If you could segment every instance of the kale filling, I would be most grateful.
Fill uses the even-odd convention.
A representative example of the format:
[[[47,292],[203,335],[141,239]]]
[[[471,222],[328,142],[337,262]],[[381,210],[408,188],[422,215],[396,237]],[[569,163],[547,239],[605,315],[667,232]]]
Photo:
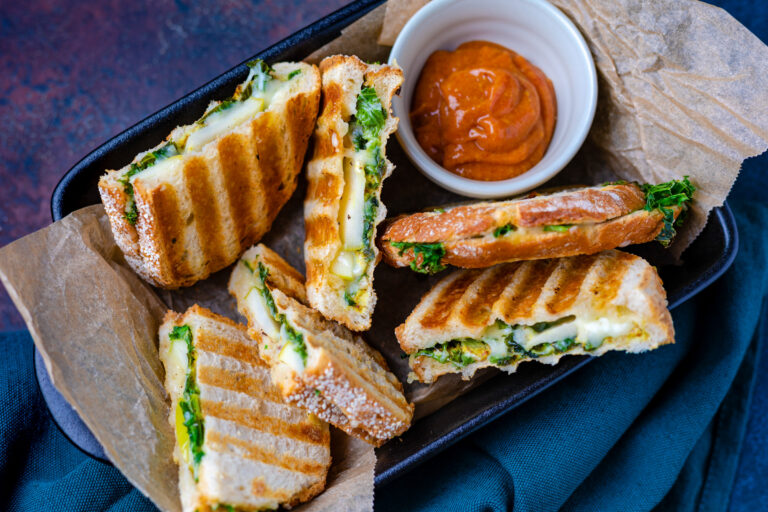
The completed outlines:
[[[433,274],[442,271],[447,267],[440,262],[446,253],[444,246],[441,242],[435,243],[395,242],[390,242],[390,245],[399,250],[400,257],[408,250],[413,250],[413,257],[410,263],[410,268],[414,271],[426,274]]]
[[[517,227],[511,224],[507,224],[496,228],[493,233],[494,238],[498,238],[503,236],[507,234],[512,231],[516,231]]]
[[[664,216],[663,227],[656,239],[665,247],[669,245],[676,234],[676,228],[680,227],[687,214],[693,194],[697,189],[689,180],[687,175],[681,180],[674,180],[656,185],[645,184],[640,186],[646,197],[645,210],[650,211],[656,209],[660,210]],[[675,220],[673,206],[682,207],[680,215]]]
[[[375,222],[379,206],[379,202],[376,196],[386,169],[386,162],[381,144],[380,134],[386,120],[386,113],[373,87],[363,87],[357,97],[356,112],[349,122],[350,137],[355,151],[366,151],[370,157],[368,162],[364,166],[365,180],[363,222],[363,241],[364,245],[362,252],[369,263],[374,259],[373,240],[375,233]],[[353,291],[348,288],[344,293],[345,302],[349,306],[356,306],[358,302],[358,294],[362,289]]]
[[[510,365],[524,358],[537,358],[546,356],[566,353],[580,345],[587,351],[596,350],[600,345],[593,345],[588,342],[580,344],[573,338],[566,338],[555,342],[538,344],[527,350],[521,345],[514,341],[514,331],[518,326],[513,326],[510,332],[504,337],[503,341],[507,349],[507,354],[500,356],[491,355],[491,346],[486,342],[469,338],[454,339],[414,353],[413,357],[423,356],[432,358],[441,363],[450,363],[458,368],[462,368],[472,363],[488,359],[493,364],[500,366]],[[552,322],[539,322],[528,327],[538,333],[567,322],[574,321],[574,316],[568,316]],[[502,321],[496,321],[499,327],[507,327]]]
[[[133,176],[163,160],[180,154],[180,150],[173,141],[169,141],[158,149],[147,153],[137,162],[131,163],[128,171],[120,177],[118,181],[123,185],[124,192],[128,197],[124,214],[125,219],[129,224],[135,225],[138,219],[138,210],[134,198],[134,189],[130,180]]]
[[[275,304],[271,293],[266,282],[269,275],[269,270],[259,260],[258,265],[258,278],[262,288],[256,288],[264,299],[270,314],[275,321],[281,326],[281,329],[288,341],[293,347],[296,353],[300,356],[303,363],[306,366],[308,355],[306,344],[301,333],[300,333],[291,326],[285,314],[279,313]],[[251,273],[256,274],[255,270],[251,264],[245,260],[241,260]]]
[[[171,341],[182,341],[186,343],[187,347],[188,368],[183,393],[178,404],[183,414],[184,424],[188,432],[191,457],[191,464],[195,481],[198,480],[199,465],[204,455],[202,446],[204,439],[204,423],[200,400],[200,391],[196,382],[196,355],[191,328],[187,325],[173,327],[169,335]]]

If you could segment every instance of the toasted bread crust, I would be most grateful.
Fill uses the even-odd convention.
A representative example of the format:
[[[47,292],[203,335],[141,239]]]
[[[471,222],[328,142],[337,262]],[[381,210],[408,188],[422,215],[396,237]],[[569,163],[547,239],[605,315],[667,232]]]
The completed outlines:
[[[99,189],[117,243],[136,272],[153,285],[170,289],[190,285],[227,266],[268,231],[279,211],[294,191],[319,105],[320,79],[318,69],[307,64],[280,64],[274,66],[276,71],[299,67],[301,84],[286,97],[268,106],[267,110],[202,148],[201,152],[185,154],[176,175],[166,183],[140,173],[133,178],[134,196],[139,216],[134,227],[123,218],[128,198],[118,180],[125,170],[109,171],[99,181]]]
[[[238,510],[255,511],[281,504],[290,507],[310,499],[323,491],[330,462],[330,434],[327,426],[300,409],[286,405],[280,392],[270,384],[269,368],[259,357],[257,344],[248,335],[245,327],[195,304],[182,315],[168,310],[160,328],[160,354],[166,369],[166,387],[173,401],[168,421],[175,427],[176,420],[174,407],[179,399],[179,392],[170,376],[175,370],[171,362],[169,333],[174,326],[189,325],[193,332],[193,341],[196,353],[196,373],[205,428],[204,455],[200,465],[199,482],[194,482],[177,445],[173,457],[178,464],[183,510],[213,510],[223,502],[236,506]],[[281,477],[268,482],[269,472],[281,472]]]
[[[638,256],[612,250],[600,254],[502,264],[483,270],[461,270],[451,273],[435,285],[422,299],[413,312],[395,332],[402,349],[410,354],[448,340],[466,338],[479,339],[486,328],[498,320],[510,325],[531,325],[538,322],[549,322],[571,315],[587,319],[623,317],[632,318],[645,334],[642,338],[627,335],[614,338],[589,353],[578,346],[566,353],[537,358],[523,358],[500,368],[510,373],[515,371],[520,362],[528,360],[554,364],[564,355],[600,355],[609,350],[636,352],[654,349],[661,345],[674,342],[674,330],[670,313],[667,309],[666,295],[655,268]],[[444,373],[460,373],[468,379],[478,369],[494,365],[488,360],[479,361],[458,369],[449,363],[442,363],[425,356],[411,358],[411,367],[419,381],[430,382]]]
[[[498,237],[489,234],[494,228],[514,223],[511,219],[523,219],[518,215],[510,216],[501,204],[497,209],[488,203],[456,208],[430,218],[422,214],[400,217],[387,227],[379,242],[383,257],[388,264],[398,267],[409,266],[414,257],[412,249],[403,251],[393,246],[392,242],[404,241],[427,243],[442,242],[446,252],[441,263],[464,268],[483,268],[504,262],[593,254],[614,248],[653,241],[663,228],[664,215],[658,210],[636,209],[638,197],[632,194],[632,186],[612,186],[614,190],[630,195],[619,209],[614,203],[601,209],[601,214],[594,213],[593,219],[619,214],[605,220],[594,222],[563,222],[572,225],[565,231],[544,231],[541,226],[552,225],[550,220],[542,221],[543,215],[536,213],[544,209],[539,198],[535,208],[517,208],[516,214],[523,209],[529,226],[520,228]],[[548,219],[557,218],[561,223],[565,212],[555,212],[556,203]],[[587,194],[578,193],[584,198],[594,197],[594,190]],[[573,218],[585,218],[586,214],[584,209]],[[680,208],[674,207],[675,218],[681,212]],[[432,219],[446,216],[436,221]]]
[[[242,258],[250,263],[257,258],[268,269],[267,283],[277,310],[286,317],[291,326],[299,332],[309,352],[305,370],[299,373],[280,361],[280,342],[274,339],[259,354],[272,369],[272,379],[288,401],[305,408],[314,414],[350,434],[378,446],[408,429],[412,418],[413,406],[404,398],[402,385],[390,371],[382,355],[345,327],[324,317],[318,312],[308,307],[302,299],[306,300],[303,281],[296,281],[300,274],[274,252],[261,244],[246,252]],[[229,285],[229,291],[237,299],[239,311],[247,318],[249,332],[255,340],[263,336],[256,312],[247,303],[247,296],[253,285],[254,276],[246,266],[238,264],[234,269]]]
[[[314,155],[307,168],[309,186],[305,206],[305,223],[306,227],[305,254],[307,273],[307,291],[310,304],[327,316],[357,331],[370,329],[371,317],[377,299],[373,286],[373,271],[379,259],[378,249],[373,245],[374,256],[366,271],[370,301],[359,307],[348,307],[343,297],[344,280],[329,271],[341,248],[338,219],[340,202],[344,191],[344,168],[345,146],[343,142],[348,131],[348,121],[355,111],[357,98],[362,86],[370,86],[375,89],[387,115],[384,127],[381,131],[382,148],[386,147],[387,138],[397,127],[398,119],[391,114],[391,99],[402,84],[403,74],[398,67],[383,65],[368,65],[356,57],[337,55],[325,59],[320,63],[323,85],[323,105],[314,136]],[[375,195],[379,204],[373,230],[386,217],[386,208],[381,201],[381,183]],[[392,173],[394,166],[387,160],[382,182]]]

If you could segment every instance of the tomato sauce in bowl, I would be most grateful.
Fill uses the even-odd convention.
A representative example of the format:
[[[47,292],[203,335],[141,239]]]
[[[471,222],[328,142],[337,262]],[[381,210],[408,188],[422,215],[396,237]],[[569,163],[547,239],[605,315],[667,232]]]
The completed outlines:
[[[552,83],[541,70],[516,53],[500,45],[484,41],[471,41],[462,44],[453,52],[438,50],[431,54],[424,66],[414,91],[410,114],[415,136],[419,144],[434,161],[453,173],[466,178],[483,181],[499,181],[519,176],[535,166],[542,158],[553,136],[557,113],[555,93]]]

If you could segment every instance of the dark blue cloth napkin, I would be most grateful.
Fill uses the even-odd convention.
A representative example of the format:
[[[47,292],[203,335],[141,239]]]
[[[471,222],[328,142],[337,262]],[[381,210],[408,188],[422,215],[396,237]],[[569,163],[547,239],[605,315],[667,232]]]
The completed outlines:
[[[747,419],[759,345],[766,332],[765,296],[768,289],[768,206],[766,202],[768,155],[748,160],[729,200],[738,222],[741,244],[735,264],[717,283],[673,312],[677,343],[643,355],[610,354],[598,359],[525,404],[400,479],[376,491],[376,510],[490,511],[495,510],[624,510],[725,510],[728,506]],[[0,458],[0,510],[49,511],[148,511],[156,509],[115,468],[92,459],[73,446],[53,424],[35,382],[31,340],[26,332],[0,334]],[[768,2],[731,1],[719,2],[764,40],[768,40]]]

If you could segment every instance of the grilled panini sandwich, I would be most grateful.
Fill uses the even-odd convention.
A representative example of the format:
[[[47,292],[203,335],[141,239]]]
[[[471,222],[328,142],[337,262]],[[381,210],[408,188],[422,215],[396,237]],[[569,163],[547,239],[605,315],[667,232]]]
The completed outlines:
[[[494,366],[512,374],[523,361],[535,361],[554,365],[565,355],[601,355],[610,350],[643,352],[674,341],[673,325],[660,279],[655,269],[640,257],[614,250],[592,255],[584,255],[567,258],[506,263],[482,270],[458,270],[447,276],[428,292],[405,322],[396,328],[396,336],[403,350],[410,356],[411,377],[427,383],[446,373],[458,373],[467,380],[480,368]]]
[[[257,511],[276,509],[279,505],[290,506],[309,500],[323,490],[330,461],[330,437],[328,425],[305,411],[284,402],[278,390],[271,385],[268,367],[259,359],[257,343],[249,337],[244,327],[199,306],[194,306],[182,315],[169,310],[160,329],[160,356],[166,370],[165,386],[171,397],[172,405],[169,420],[175,429],[177,442],[173,456],[179,467],[179,481],[182,507],[185,512],[219,510]]]
[[[656,240],[668,244],[674,236],[695,190],[687,178],[658,185],[638,185],[634,183],[619,182],[592,187],[574,188],[547,194],[533,193],[518,199],[462,205],[397,217],[388,225],[378,241],[386,262],[397,267],[408,266],[418,272],[433,273],[444,269],[446,265],[468,268],[483,268],[502,262],[592,254],[605,250]]]
[[[389,370],[383,357],[360,338],[341,325],[326,319],[318,312],[306,306],[306,294],[303,277],[277,254],[261,244],[246,252],[235,267],[229,283],[229,291],[236,298],[239,310],[248,320],[248,331],[254,339],[260,340],[260,355],[272,369],[272,379],[288,401],[306,409],[346,432],[377,446],[405,431],[410,424],[414,407],[404,398],[401,384]]]
[[[375,243],[376,228],[386,215],[386,209],[380,198],[383,180],[390,175],[394,167],[384,156],[388,136],[395,131],[399,120],[390,113],[391,99],[402,83],[403,75],[399,68],[387,65],[368,65],[356,57],[334,56],[323,60],[320,65],[323,88],[323,108],[316,127],[313,159],[308,164],[308,192],[305,203],[307,288],[309,304],[324,315],[358,331],[369,329],[376,298],[373,286],[373,272],[379,256]]]
[[[302,63],[279,63],[271,67],[259,60],[248,63],[250,73],[231,98],[211,103],[203,116],[193,124],[175,128],[163,143],[136,156],[133,162],[119,170],[110,170],[100,179],[99,189],[116,241],[132,268],[151,284],[165,288],[188,286],[235,261],[243,251],[266,233],[277,214],[294,190],[319,107],[320,77],[316,67]]]

